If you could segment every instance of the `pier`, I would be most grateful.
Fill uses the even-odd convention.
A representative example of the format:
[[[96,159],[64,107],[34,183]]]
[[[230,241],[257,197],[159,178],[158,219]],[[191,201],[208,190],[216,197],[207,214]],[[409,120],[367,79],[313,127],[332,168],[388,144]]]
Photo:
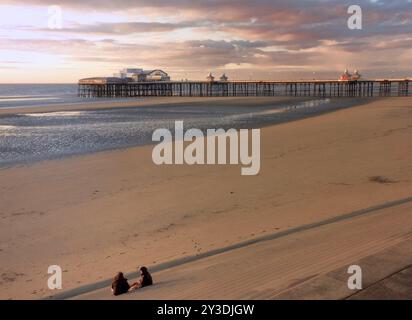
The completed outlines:
[[[86,98],[110,98],[133,97],[173,96],[186,97],[226,97],[265,96],[297,96],[320,97],[370,97],[393,96],[411,96],[410,79],[393,79],[359,80],[351,81],[331,80],[285,81],[170,81],[134,82],[117,78],[89,78],[80,80],[78,84],[78,96]]]

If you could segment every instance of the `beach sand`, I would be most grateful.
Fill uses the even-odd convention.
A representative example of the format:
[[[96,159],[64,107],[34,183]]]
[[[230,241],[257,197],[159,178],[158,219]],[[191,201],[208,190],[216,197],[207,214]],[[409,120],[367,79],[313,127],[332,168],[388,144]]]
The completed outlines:
[[[178,300],[185,299],[214,300],[227,299],[231,300],[276,299],[346,299],[361,291],[349,289],[347,284],[349,276],[347,268],[351,265],[360,266],[362,271],[362,287],[367,289],[389,276],[412,265],[412,246],[411,219],[412,202],[402,205],[372,211],[363,215],[318,226],[311,227],[306,230],[293,231],[272,239],[261,241],[216,255],[162,270],[153,274],[154,286],[136,290],[115,299],[165,299]],[[75,299],[113,299],[107,287],[74,296]],[[392,293],[392,298],[401,296],[405,289],[409,290],[409,294],[402,297],[411,299],[411,289],[404,280],[400,279],[388,290],[380,290]],[[404,288],[399,290],[400,284],[404,284]]]
[[[63,268],[63,291],[111,278],[117,271],[133,271],[139,265],[155,266],[173,260],[206,252],[262,236],[284,231],[379,204],[412,196],[412,98],[386,98],[366,101],[364,105],[262,129],[261,156],[261,170],[257,176],[240,176],[240,166],[155,166],[151,159],[152,146],[105,152],[0,170],[0,275],[0,298],[39,298],[56,294],[47,288],[47,266],[57,264]],[[238,254],[235,260],[220,260],[215,256],[187,265],[186,271],[171,279],[161,274],[162,281],[175,281],[176,289],[183,282],[188,293],[192,288],[196,298],[217,297],[209,293],[212,287],[196,287],[197,279],[217,263],[225,264],[224,272],[231,273],[240,264],[253,262],[258,283],[270,283],[268,290],[288,285],[277,280],[281,273],[259,273],[259,263],[264,271],[270,261],[284,264],[283,268],[299,268],[299,272],[286,279],[325,273],[350,261],[360,259],[408,239],[405,234],[412,232],[412,216],[406,207],[398,207],[392,219],[388,213],[379,224],[381,214],[354,224],[354,237],[363,243],[361,251],[354,240],[348,245],[345,237],[336,236],[348,229],[348,222],[335,224],[320,235],[306,240],[304,233],[282,240],[261,252],[234,250],[229,254]],[[338,254],[344,246],[345,258],[326,264],[331,255]],[[159,285],[154,296],[168,297]],[[328,242],[328,234],[335,240],[325,249],[322,245]],[[98,293],[97,298],[111,298],[103,293]],[[150,298],[150,290],[145,290],[145,295]],[[239,268],[238,277],[245,277]],[[290,260],[281,260],[283,254]],[[127,296],[138,298],[140,294]],[[222,294],[219,298],[231,296]]]

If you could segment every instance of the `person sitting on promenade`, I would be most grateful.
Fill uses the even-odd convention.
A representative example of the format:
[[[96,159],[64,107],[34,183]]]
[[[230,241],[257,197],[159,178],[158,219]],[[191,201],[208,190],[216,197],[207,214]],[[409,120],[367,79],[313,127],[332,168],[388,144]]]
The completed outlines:
[[[114,278],[111,288],[113,295],[115,296],[126,293],[130,288],[130,286],[127,280],[124,276],[122,272],[118,272]]]
[[[140,276],[137,282],[133,283],[130,288],[129,291],[134,290],[148,286],[152,285],[153,283],[152,277],[148,270],[145,266],[143,266],[138,269],[140,273]]]

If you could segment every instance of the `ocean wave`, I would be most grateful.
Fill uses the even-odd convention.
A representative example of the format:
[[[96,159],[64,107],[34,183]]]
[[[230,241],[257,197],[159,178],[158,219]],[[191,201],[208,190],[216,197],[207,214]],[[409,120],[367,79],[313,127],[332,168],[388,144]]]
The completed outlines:
[[[59,111],[61,112],[57,112],[37,113],[29,113],[21,114],[19,115],[30,117],[67,117],[80,116],[85,114],[85,112],[83,111]]]
[[[16,126],[10,125],[0,125],[0,130],[12,130],[16,128]]]

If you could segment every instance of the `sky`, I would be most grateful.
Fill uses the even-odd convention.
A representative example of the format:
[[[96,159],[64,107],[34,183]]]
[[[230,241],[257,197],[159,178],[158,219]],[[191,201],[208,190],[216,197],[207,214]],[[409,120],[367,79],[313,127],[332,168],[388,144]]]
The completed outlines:
[[[0,83],[75,83],[81,78],[96,76],[110,76],[120,69],[128,67],[165,70],[173,80],[189,79],[202,80],[211,72],[218,77],[224,72],[232,80],[265,80],[336,79],[344,69],[358,69],[365,78],[412,78],[412,0],[241,0],[28,0],[24,1],[0,0]],[[349,5],[359,5],[362,10],[362,29],[350,29],[347,23],[352,14],[347,13]]]

